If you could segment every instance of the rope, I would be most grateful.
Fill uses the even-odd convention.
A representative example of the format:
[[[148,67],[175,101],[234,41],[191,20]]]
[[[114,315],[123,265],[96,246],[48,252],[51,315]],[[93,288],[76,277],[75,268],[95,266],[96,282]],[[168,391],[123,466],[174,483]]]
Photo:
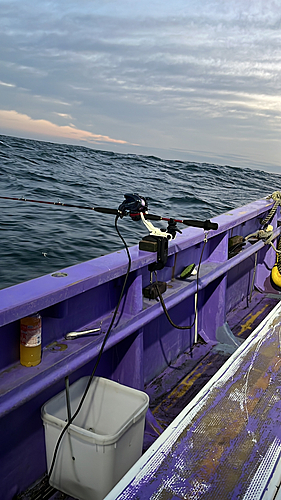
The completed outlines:
[[[281,249],[278,249],[276,248],[272,242],[269,242],[269,243],[272,247],[276,253],[277,254],[281,254]],[[279,248],[281,247],[280,240],[279,241],[278,246]]]
[[[280,237],[278,242],[276,256],[276,260],[277,268],[280,274],[281,274],[281,260],[280,256],[281,252],[281,237]]]
[[[246,236],[245,239],[246,241],[252,238],[261,239],[269,239],[272,234],[273,231],[261,230],[259,230]],[[269,241],[266,241],[266,243],[269,243]]]
[[[278,206],[281,206],[281,193],[280,191],[276,191],[269,197],[274,200],[274,204],[273,206],[265,219],[261,221],[261,225],[265,225],[266,224],[272,219],[276,212]],[[276,262],[277,268],[280,274],[281,274],[281,256],[280,258],[281,250],[281,236],[278,241],[277,248],[276,248],[271,240],[270,236],[267,242],[266,240],[266,243],[270,244],[276,253]]]
[[[262,226],[266,224],[272,219],[276,212],[278,206],[281,206],[281,193],[280,191],[276,191],[269,197],[275,202],[273,206],[267,216],[261,222],[261,224]]]

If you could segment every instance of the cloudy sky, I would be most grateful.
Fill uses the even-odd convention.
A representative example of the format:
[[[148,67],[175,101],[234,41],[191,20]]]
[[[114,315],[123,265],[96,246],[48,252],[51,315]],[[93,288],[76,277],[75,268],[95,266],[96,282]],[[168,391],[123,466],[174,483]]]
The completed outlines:
[[[95,148],[119,152],[152,155],[164,158],[255,167],[281,173],[281,0],[67,0],[0,0],[0,133],[64,143],[81,144]]]

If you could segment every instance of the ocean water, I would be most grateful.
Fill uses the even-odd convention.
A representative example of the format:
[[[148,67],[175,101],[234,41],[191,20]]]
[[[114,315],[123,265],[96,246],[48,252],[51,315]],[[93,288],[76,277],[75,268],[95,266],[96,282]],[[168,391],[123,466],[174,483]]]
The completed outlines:
[[[152,156],[125,154],[96,150],[81,146],[63,145],[0,135],[0,196],[7,196],[91,206],[100,206],[117,209],[124,199],[124,194],[134,192],[148,198],[149,212],[165,217],[206,219],[265,196],[281,188],[281,175],[252,169],[175,160],[166,160]],[[124,247],[114,228],[114,216],[100,214],[93,211],[0,199],[0,289],[115,251]],[[129,245],[135,244],[148,232],[141,222],[133,222],[129,216],[119,222],[120,231]]]

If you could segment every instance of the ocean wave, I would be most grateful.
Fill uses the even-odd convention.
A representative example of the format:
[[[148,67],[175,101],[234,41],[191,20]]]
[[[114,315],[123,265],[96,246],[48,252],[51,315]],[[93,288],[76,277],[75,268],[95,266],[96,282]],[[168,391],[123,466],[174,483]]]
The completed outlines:
[[[244,168],[175,160],[166,160],[153,156],[117,153],[91,149],[83,146],[63,145],[40,141],[22,139],[1,135],[0,140],[0,183],[2,196],[21,197],[88,206],[102,206],[117,209],[124,199],[124,193],[135,192],[147,197],[150,212],[166,217],[196,218],[201,219],[209,218],[267,195],[278,189],[281,179],[281,175]],[[114,229],[114,217],[85,210],[6,200],[0,200],[1,217],[0,228],[2,238],[0,254],[1,263],[0,284],[2,288],[114,251],[123,246]],[[120,220],[120,228],[128,244],[135,244],[148,232],[141,222],[134,222],[128,217]]]

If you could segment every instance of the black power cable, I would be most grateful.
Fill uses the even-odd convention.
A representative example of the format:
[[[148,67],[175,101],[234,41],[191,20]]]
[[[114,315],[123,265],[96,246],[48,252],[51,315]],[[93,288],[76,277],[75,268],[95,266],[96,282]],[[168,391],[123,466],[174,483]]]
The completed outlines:
[[[45,492],[49,485],[49,481],[54,469],[55,463],[60,445],[64,435],[69,427],[75,419],[80,411],[84,402],[94,377],[102,355],[116,318],[131,269],[131,258],[128,246],[125,240],[118,229],[117,222],[121,214],[117,213],[115,219],[115,228],[117,233],[124,245],[128,258],[128,266],[120,295],[111,321],[102,343],[97,359],[77,409],[68,421],[62,430],[56,443],[50,468],[45,481],[44,482],[43,491],[39,492],[40,500],[44,499]],[[155,271],[156,285],[162,307],[167,318],[174,328],[185,330],[186,329],[191,329],[195,323],[197,314],[197,310],[195,308],[195,316],[192,324],[188,326],[180,326],[175,324],[170,318],[161,293],[158,286],[157,275]],[[207,238],[205,237],[203,246],[199,261],[197,272],[197,295],[199,290],[199,273],[205,246],[207,242]],[[46,485],[46,479],[48,482]]]
[[[191,325],[185,326],[180,326],[175,324],[170,317],[170,316],[166,307],[163,297],[159,288],[157,279],[157,275],[156,271],[154,271],[155,279],[155,284],[159,297],[163,310],[168,320],[173,327],[177,329],[184,330],[188,330],[192,328],[195,324],[196,319],[197,315],[197,307],[195,307],[195,312],[194,319]],[[197,271],[196,284],[197,284],[196,289],[197,287],[196,292],[198,298],[199,286],[199,273],[202,261],[203,255],[204,250],[207,242],[207,237],[205,237],[200,257]]]
[[[51,464],[48,476],[49,480],[52,475],[56,459],[60,444],[64,435],[71,424],[77,416],[80,411],[85,399],[96,371],[111,331],[119,309],[122,298],[124,293],[128,278],[131,268],[131,258],[127,244],[120,232],[117,225],[119,214],[117,214],[115,220],[115,228],[119,237],[122,241],[126,250],[128,258],[128,266],[124,281],[120,295],[111,321],[102,343],[95,365],[93,369],[86,387],[79,404],[75,412],[68,421],[65,426],[62,430],[60,434],[55,447]],[[41,494],[44,495],[44,490]]]

